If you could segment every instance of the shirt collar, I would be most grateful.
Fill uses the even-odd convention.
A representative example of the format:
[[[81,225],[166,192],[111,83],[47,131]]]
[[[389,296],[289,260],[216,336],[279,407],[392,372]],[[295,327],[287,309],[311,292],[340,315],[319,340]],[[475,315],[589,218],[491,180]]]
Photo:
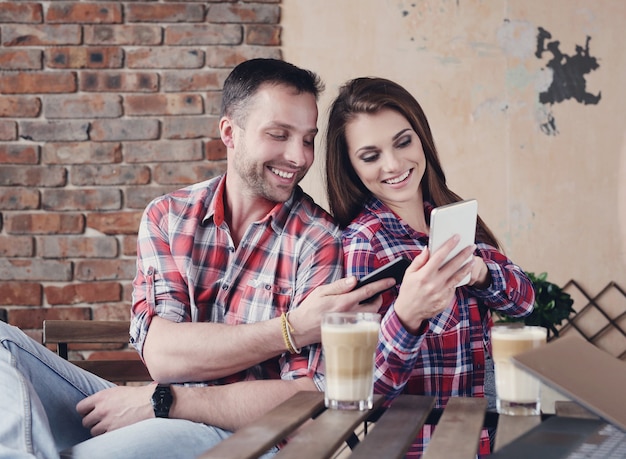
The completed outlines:
[[[264,218],[259,221],[260,223],[264,222],[268,222],[276,233],[281,233],[287,221],[295,202],[301,198],[303,192],[300,186],[296,186],[293,193],[288,200],[283,203],[277,203]],[[216,226],[220,226],[224,221],[224,195],[226,179],[226,174],[224,174],[216,185],[211,194],[212,198],[208,204],[206,214],[202,221],[204,225],[212,218]]]

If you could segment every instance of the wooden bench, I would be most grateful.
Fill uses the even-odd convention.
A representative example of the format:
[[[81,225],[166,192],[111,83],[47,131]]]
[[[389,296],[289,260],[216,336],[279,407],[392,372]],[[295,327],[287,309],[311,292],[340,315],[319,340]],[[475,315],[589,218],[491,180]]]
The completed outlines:
[[[111,359],[69,359],[68,349],[73,344],[117,344],[121,347],[129,344],[129,321],[99,321],[77,320],[46,320],[43,324],[43,344],[48,345],[56,345],[58,355],[78,366],[110,381],[119,383],[152,381],[147,369],[136,352],[118,353],[119,358]]]

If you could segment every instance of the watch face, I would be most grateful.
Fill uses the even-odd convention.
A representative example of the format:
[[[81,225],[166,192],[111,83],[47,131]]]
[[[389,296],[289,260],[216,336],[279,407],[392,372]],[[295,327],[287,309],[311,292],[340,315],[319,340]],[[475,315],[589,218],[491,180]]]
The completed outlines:
[[[169,385],[159,385],[155,389],[151,399],[154,412],[156,417],[160,417],[167,418],[169,414],[169,411],[173,401],[173,398],[170,387]]]

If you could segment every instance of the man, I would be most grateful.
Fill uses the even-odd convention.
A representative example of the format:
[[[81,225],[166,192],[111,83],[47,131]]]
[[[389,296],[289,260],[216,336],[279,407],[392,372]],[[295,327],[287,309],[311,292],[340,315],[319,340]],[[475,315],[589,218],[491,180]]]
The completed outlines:
[[[330,217],[297,186],[312,164],[317,126],[317,99],[322,84],[315,74],[279,60],[255,59],[238,65],[224,83],[220,132],[227,149],[227,174],[153,200],[144,212],[138,235],[138,260],[131,313],[131,341],[144,360],[156,383],[141,387],[118,387],[72,366],[5,323],[0,326],[0,383],[8,394],[0,405],[0,457],[59,457],[100,458],[195,457],[300,390],[323,390],[319,323],[324,312],[356,309],[373,312],[380,306],[379,298],[363,306],[358,303],[395,284],[391,278],[354,290],[356,278],[342,279],[342,250],[338,231]]]

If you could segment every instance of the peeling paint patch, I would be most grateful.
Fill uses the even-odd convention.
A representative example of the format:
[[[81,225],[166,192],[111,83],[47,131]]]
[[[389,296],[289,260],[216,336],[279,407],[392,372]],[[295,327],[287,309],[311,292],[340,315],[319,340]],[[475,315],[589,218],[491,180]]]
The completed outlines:
[[[539,33],[537,37],[537,49],[534,55],[541,60],[544,52],[550,52],[554,57],[545,65],[553,71],[553,80],[547,91],[540,93],[540,103],[549,104],[559,103],[565,100],[573,99],[583,104],[597,104],[601,98],[601,92],[594,94],[587,92],[584,75],[599,68],[598,60],[589,54],[589,44],[591,37],[587,35],[585,46],[575,45],[576,54],[572,55],[563,54],[559,47],[560,41],[546,41],[553,37],[547,30],[539,27]]]
[[[539,59],[544,58],[544,53],[549,53],[553,56],[546,64],[546,75],[551,74],[551,79],[547,88],[539,93],[539,102],[545,105],[551,105],[572,99],[584,105],[593,104],[598,104],[601,99],[601,90],[596,94],[587,91],[585,75],[600,68],[597,58],[590,55],[590,45],[591,37],[587,35],[584,47],[580,45],[575,45],[575,54],[569,55],[562,52],[560,48],[560,41],[556,40],[551,41],[552,37],[551,33],[539,26],[537,36],[535,56]],[[558,134],[555,120],[550,110],[548,110],[544,121],[540,125],[541,131],[548,135],[554,135]]]

